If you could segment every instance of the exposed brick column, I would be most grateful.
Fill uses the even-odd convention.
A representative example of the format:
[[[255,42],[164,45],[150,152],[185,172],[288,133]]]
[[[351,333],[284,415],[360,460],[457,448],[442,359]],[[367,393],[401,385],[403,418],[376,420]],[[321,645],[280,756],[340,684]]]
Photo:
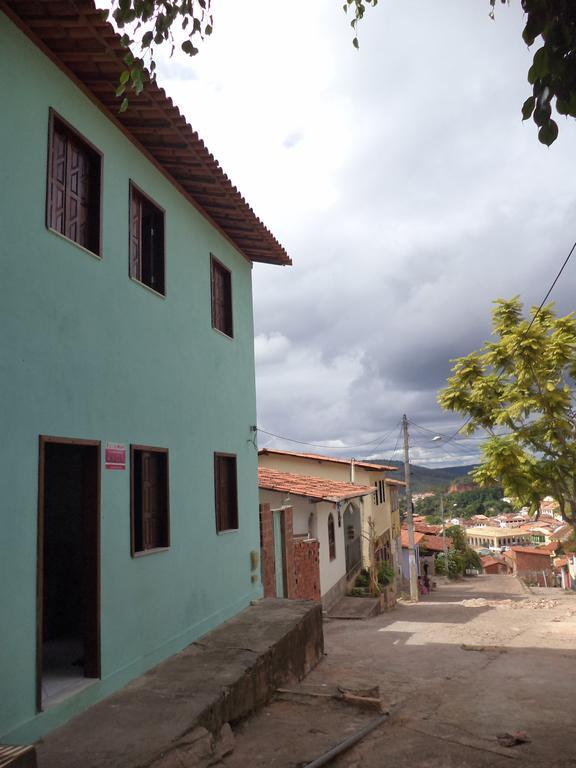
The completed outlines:
[[[272,513],[269,504],[260,504],[260,536],[261,558],[261,576],[264,592],[264,597],[276,597],[275,556],[275,549],[273,523]]]
[[[294,599],[296,586],[295,581],[294,550],[293,521],[293,512],[292,507],[286,507],[282,509],[281,520],[283,566],[284,594],[287,599]]]
[[[320,583],[319,552],[319,542],[314,539],[310,539],[303,537],[296,537],[294,540],[294,558],[295,590],[294,599],[312,600],[320,602],[321,598]]]

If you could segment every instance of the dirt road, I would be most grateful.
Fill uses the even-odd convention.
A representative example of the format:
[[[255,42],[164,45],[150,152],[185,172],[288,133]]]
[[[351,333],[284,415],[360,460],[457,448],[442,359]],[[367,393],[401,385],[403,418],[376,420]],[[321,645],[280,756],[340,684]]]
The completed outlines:
[[[378,714],[331,698],[341,688],[358,690],[379,686],[384,707],[391,716],[360,743],[330,764],[339,768],[376,768],[380,766],[442,768],[519,766],[576,767],[576,597],[553,589],[530,594],[511,576],[484,576],[440,587],[417,604],[403,604],[389,614],[362,621],[327,620],[325,627],[326,658],[301,684],[293,686],[255,716],[235,728],[235,750],[221,763],[227,768],[292,768],[303,766],[375,718]],[[498,736],[523,732],[530,741],[509,747]]]

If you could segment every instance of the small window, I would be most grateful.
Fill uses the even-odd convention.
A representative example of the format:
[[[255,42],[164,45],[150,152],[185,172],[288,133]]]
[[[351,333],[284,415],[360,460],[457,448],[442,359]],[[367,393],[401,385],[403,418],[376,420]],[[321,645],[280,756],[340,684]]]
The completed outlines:
[[[214,460],[215,498],[216,526],[217,532],[221,532],[238,529],[237,479],[236,456],[215,453]]]
[[[233,338],[232,296],[231,275],[229,270],[216,259],[212,255],[211,260],[211,294],[212,326],[216,329]]]
[[[374,493],[373,500],[374,504],[377,505],[379,504],[378,483],[377,480],[374,483],[375,489],[376,489]]]
[[[131,446],[131,495],[132,529],[132,555],[153,551],[170,547],[169,532],[169,495],[168,472],[168,450],[161,448]]]
[[[47,226],[57,232],[99,256],[101,252],[100,233],[101,207],[101,177],[102,155],[51,110],[50,115],[49,150],[47,189]]]
[[[378,482],[380,482],[381,498],[381,502],[384,503],[385,501],[385,482],[386,481],[382,480]]]
[[[329,554],[330,562],[336,558],[336,550],[335,533],[334,518],[331,512],[328,517],[328,532]]]
[[[130,182],[130,248],[129,271],[130,277],[142,283],[161,295],[165,295],[165,257],[164,234],[164,211]]]

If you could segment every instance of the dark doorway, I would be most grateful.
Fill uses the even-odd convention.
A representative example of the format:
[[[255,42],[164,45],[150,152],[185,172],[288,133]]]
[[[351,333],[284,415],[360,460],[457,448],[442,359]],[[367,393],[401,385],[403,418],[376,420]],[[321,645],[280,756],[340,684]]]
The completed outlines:
[[[356,508],[354,504],[350,503],[346,508],[343,518],[344,519],[345,541],[345,552],[346,570],[348,577],[361,566],[362,554],[361,525],[360,511]]]
[[[86,684],[86,679],[100,676],[99,651],[99,503],[100,443],[41,437],[40,442],[38,560],[38,623],[37,627],[38,669],[37,701],[39,710],[76,692]]]

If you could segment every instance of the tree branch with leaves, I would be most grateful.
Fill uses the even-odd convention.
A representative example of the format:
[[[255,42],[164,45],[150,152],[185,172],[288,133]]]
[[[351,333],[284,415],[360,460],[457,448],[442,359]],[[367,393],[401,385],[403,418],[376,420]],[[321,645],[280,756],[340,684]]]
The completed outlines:
[[[522,120],[532,118],[538,127],[538,138],[544,144],[551,145],[558,137],[558,125],[552,117],[552,106],[562,116],[576,117],[576,0],[519,0],[527,18],[521,38],[530,48],[538,39],[543,43],[535,52],[528,74],[528,80],[532,87],[532,93],[522,105]],[[199,53],[199,44],[213,31],[213,18],[210,0],[112,0],[112,15],[117,26],[122,30],[127,28],[131,31],[122,34],[122,42],[128,50],[124,59],[126,68],[122,71],[116,92],[121,101],[120,111],[127,109],[129,91],[138,94],[143,90],[146,77],[155,77],[156,63],[154,55],[156,46],[169,46],[172,54],[177,46],[190,57]],[[350,22],[353,32],[352,44],[359,49],[358,28],[369,7],[375,7],[379,0],[344,0],[343,11],[352,17]],[[497,0],[488,0],[491,7],[490,16],[494,19]],[[129,47],[140,45],[140,55],[135,56]],[[510,0],[501,0],[501,4],[508,4]]]
[[[552,304],[531,310],[529,318],[524,318],[521,301],[517,297],[510,300],[498,300],[493,314],[493,335],[496,340],[487,342],[481,349],[454,361],[451,376],[438,398],[442,407],[469,417],[463,431],[469,434],[483,428],[489,435],[482,448],[482,462],[472,475],[482,485],[501,483],[507,496],[514,496],[537,513],[544,496],[553,495],[559,503],[564,520],[576,530],[576,415],[574,411],[574,384],[576,380],[576,319],[573,313],[557,318]]]

